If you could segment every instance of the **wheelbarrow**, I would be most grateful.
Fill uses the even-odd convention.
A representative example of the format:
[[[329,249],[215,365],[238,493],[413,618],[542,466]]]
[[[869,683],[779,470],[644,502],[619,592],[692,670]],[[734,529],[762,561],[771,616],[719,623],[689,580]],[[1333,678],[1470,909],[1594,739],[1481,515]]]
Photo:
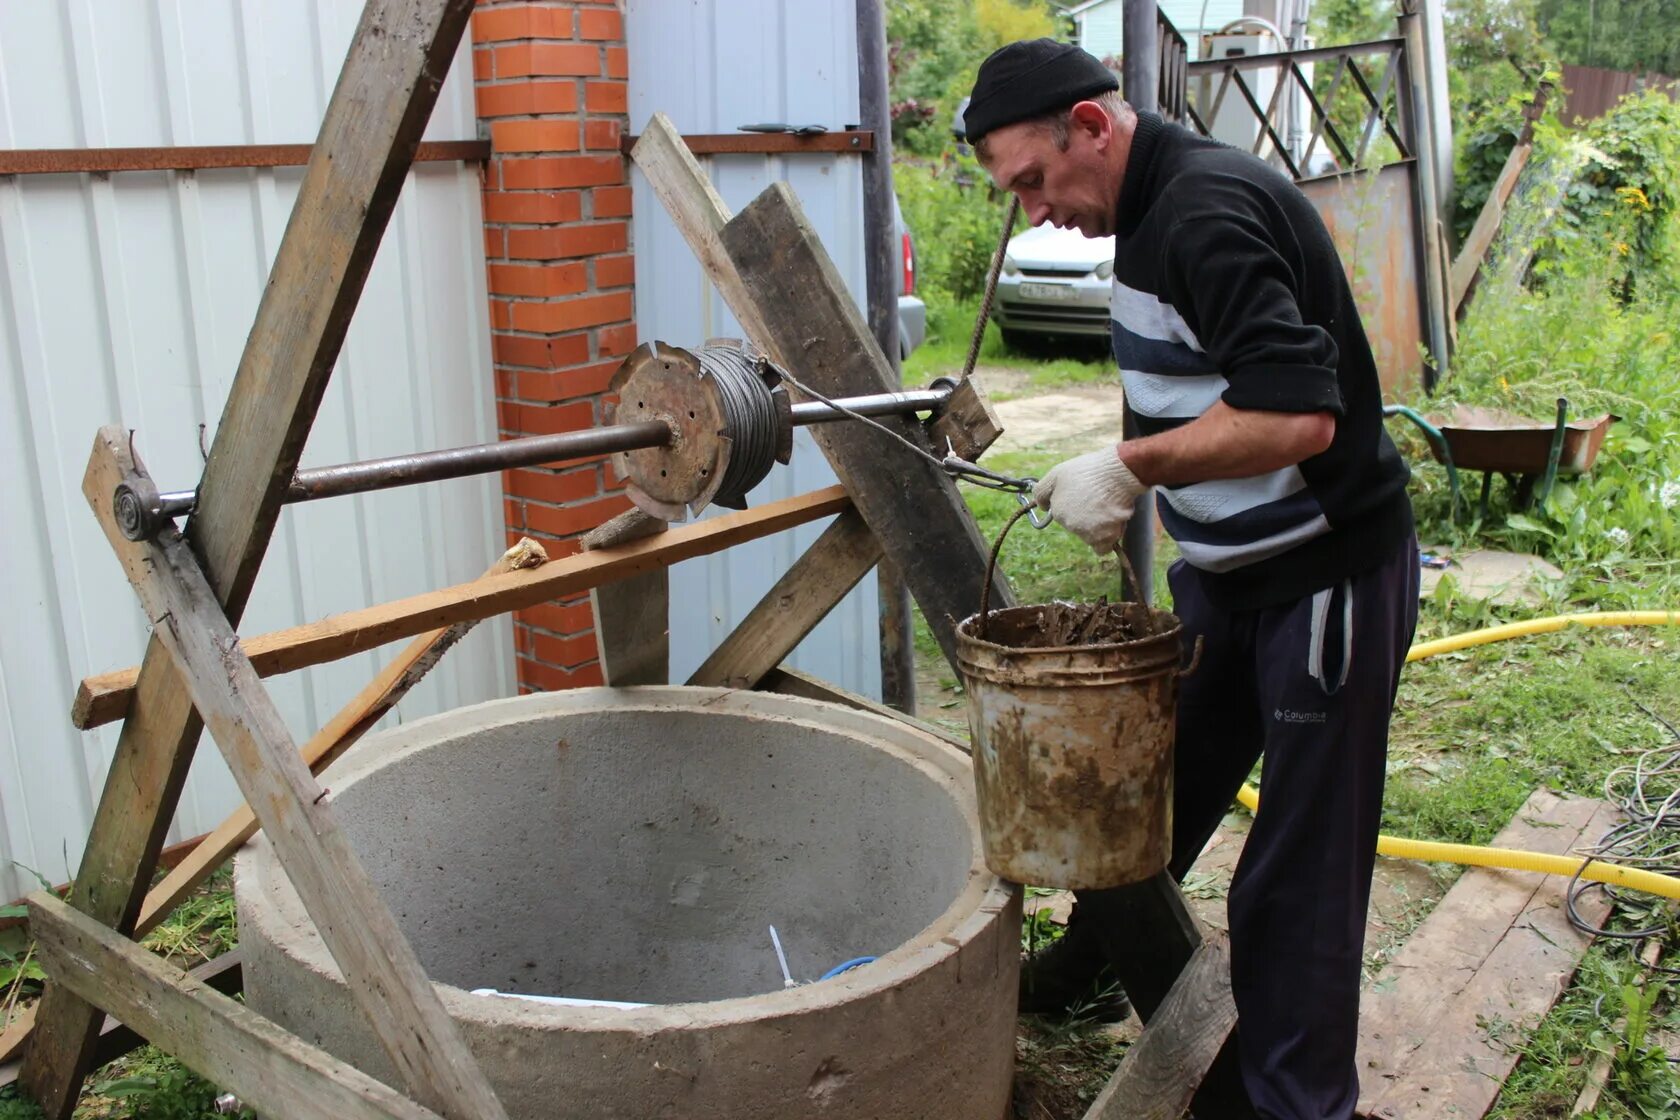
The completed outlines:
[[[1479,518],[1486,520],[1493,474],[1502,474],[1512,488],[1512,506],[1521,511],[1536,502],[1543,506],[1559,474],[1585,473],[1596,459],[1610,424],[1620,418],[1608,412],[1589,419],[1568,421],[1568,399],[1559,397],[1555,421],[1549,424],[1493,409],[1459,406],[1447,417],[1433,422],[1405,405],[1386,405],[1383,410],[1385,416],[1400,415],[1415,424],[1425,435],[1435,459],[1448,469],[1452,515],[1455,519],[1462,496],[1458,470],[1476,470],[1484,473],[1479,502]]]

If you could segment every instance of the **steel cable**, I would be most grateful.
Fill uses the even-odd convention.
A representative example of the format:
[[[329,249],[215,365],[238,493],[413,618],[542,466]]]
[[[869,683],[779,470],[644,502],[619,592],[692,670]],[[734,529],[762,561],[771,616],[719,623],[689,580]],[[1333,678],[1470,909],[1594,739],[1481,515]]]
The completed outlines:
[[[770,387],[760,375],[758,360],[741,349],[731,346],[703,347],[697,354],[703,370],[710,375],[717,386],[726,435],[732,442],[731,452],[714,500],[724,506],[742,508],[747,494],[767,476],[775,460],[777,436],[777,415]]]

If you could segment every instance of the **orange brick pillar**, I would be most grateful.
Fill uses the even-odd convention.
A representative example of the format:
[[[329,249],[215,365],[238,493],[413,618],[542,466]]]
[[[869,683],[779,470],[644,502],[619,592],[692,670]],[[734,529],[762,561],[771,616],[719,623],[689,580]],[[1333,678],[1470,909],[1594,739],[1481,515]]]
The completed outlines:
[[[611,0],[537,4],[521,0],[481,0],[472,20],[477,114],[488,130],[494,151],[485,173],[483,208],[498,422],[503,438],[579,430],[602,422],[602,398],[613,371],[636,344],[633,316],[633,257],[630,251],[631,190],[619,143],[627,124],[627,54],[621,16]],[[554,469],[523,469],[504,473],[505,519],[510,541],[524,534],[543,541],[552,558],[575,552],[580,535],[630,506],[606,461],[600,460]],[[602,683],[591,608],[585,595],[519,612],[514,617],[520,690],[545,690]]]

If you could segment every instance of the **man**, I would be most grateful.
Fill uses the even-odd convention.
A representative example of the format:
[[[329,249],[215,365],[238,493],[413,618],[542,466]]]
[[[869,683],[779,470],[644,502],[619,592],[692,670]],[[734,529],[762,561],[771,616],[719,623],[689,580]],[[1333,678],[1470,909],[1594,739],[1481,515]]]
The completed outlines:
[[[982,64],[965,120],[969,141],[997,184],[1017,195],[1029,220],[1116,239],[1111,315],[1113,347],[1139,437],[1057,464],[1036,488],[1035,501],[1100,553],[1114,548],[1141,497],[1158,486],[1157,513],[1183,553],[1168,575],[1186,641],[1205,639],[1200,667],[1182,682],[1176,730],[1172,873],[1182,879],[1263,752],[1263,796],[1227,897],[1242,1080],[1259,1116],[1284,1120],[1346,1120],[1358,1099],[1355,1051],[1363,937],[1380,812],[1389,716],[1416,618],[1418,563],[1405,467],[1383,429],[1378,375],[1341,262],[1317,212],[1287,178],[1258,159],[1128,107],[1112,74],[1079,48],[1040,40],[1006,45]],[[1034,980],[1057,998],[1088,987],[1105,960],[1091,923],[1076,921]],[[1042,992],[1023,983],[1023,1009],[1045,1010]]]

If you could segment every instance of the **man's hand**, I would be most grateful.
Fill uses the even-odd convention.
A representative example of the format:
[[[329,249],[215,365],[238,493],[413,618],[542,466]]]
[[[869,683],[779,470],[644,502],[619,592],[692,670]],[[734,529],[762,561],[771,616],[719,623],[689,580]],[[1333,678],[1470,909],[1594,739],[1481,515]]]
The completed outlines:
[[[1033,498],[1036,505],[1050,512],[1053,518],[1100,554],[1112,551],[1118,543],[1132,514],[1136,498],[1148,490],[1118,456],[1116,448],[1110,447],[1072,458],[1054,466],[1034,488]]]

